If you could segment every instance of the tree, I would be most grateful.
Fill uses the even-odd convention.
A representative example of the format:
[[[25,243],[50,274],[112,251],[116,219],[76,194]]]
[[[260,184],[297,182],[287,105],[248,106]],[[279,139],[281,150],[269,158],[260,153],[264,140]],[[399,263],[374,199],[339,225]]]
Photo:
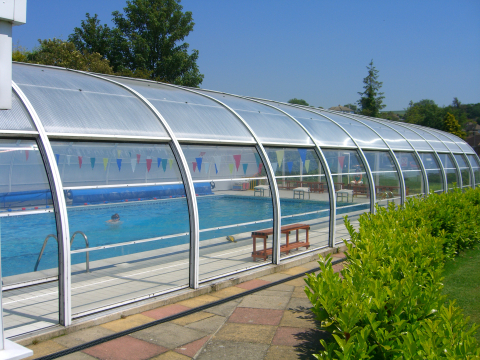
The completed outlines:
[[[295,98],[288,100],[288,103],[292,104],[296,104],[300,105],[309,106],[309,105],[304,99],[300,99]]]
[[[364,87],[364,92],[357,92],[361,97],[357,102],[359,106],[360,113],[367,116],[378,117],[381,109],[385,108],[386,105],[383,104],[383,98],[384,100],[383,92],[379,92],[379,89],[382,87],[383,83],[378,81],[378,71],[373,65],[373,61],[372,59],[367,67],[368,71],[368,75],[363,79]]]
[[[461,127],[453,114],[447,112],[444,119],[444,131],[451,133],[461,138],[465,138],[466,134],[461,129]]]
[[[146,77],[152,79],[169,82],[181,85],[196,87],[203,82],[204,75],[200,73],[197,64],[199,54],[198,50],[193,50],[191,54],[188,53],[189,43],[182,42],[193,29],[194,24],[191,12],[184,12],[179,0],[128,0],[123,14],[115,10],[112,14],[115,27],[111,29],[105,25],[101,25],[96,14],[93,18],[87,13],[87,19],[81,22],[81,27],[74,28],[74,33],[70,35],[69,40],[73,42],[77,48],[91,52],[97,51],[112,64],[114,71],[125,75]]]
[[[444,114],[443,110],[432,100],[425,99],[415,103],[411,100],[405,114],[405,120],[407,123],[411,123],[429,127],[437,129],[442,130],[444,126],[443,122]]]
[[[73,43],[54,38],[53,40],[39,40],[39,46],[31,52],[24,52],[23,54],[19,51],[11,56],[15,59],[32,63],[62,67],[79,70],[108,74],[112,74],[113,72],[108,60],[104,59],[99,53],[89,53],[85,51],[81,52],[75,48]]]
[[[349,103],[343,106],[349,108],[352,110],[353,110],[356,114],[358,109],[356,105]]]

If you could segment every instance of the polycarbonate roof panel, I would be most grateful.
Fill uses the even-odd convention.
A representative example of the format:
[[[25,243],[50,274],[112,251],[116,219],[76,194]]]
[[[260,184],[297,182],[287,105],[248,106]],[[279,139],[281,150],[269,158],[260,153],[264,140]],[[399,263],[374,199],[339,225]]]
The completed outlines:
[[[474,155],[467,155],[472,167],[473,168],[477,169],[480,168],[480,164],[476,156]]]
[[[456,167],[453,162],[451,158],[451,154],[446,154],[446,153],[444,154],[438,154],[442,163],[444,168],[447,169],[456,169]]]
[[[448,136],[449,137],[466,153],[469,153],[474,154],[475,152],[471,146],[462,139],[455,135],[449,133]]]
[[[390,126],[397,131],[408,140],[413,147],[417,150],[432,150],[432,149],[428,142],[423,138],[412,130],[407,128],[392,121],[380,121]]]
[[[201,95],[182,89],[158,83],[124,79],[116,80],[130,87],[145,97],[160,113],[165,119],[175,134],[178,139],[215,140],[222,140],[254,142],[254,138],[240,120],[224,107],[216,102]]]
[[[13,79],[25,94],[35,109],[47,132],[56,133],[63,133],[138,136],[161,137],[168,137],[167,133],[152,111],[141,101],[127,90],[115,84],[88,75],[62,69],[56,69],[38,66],[13,64]]]
[[[292,106],[272,102],[264,101],[284,111],[301,123],[318,143],[322,146],[351,147],[357,147],[351,139],[348,134],[334,123],[333,122],[318,114]]]
[[[12,91],[12,106],[11,110],[0,110],[0,130],[21,130],[36,131],[28,113],[24,106],[21,102],[17,95]]]
[[[379,134],[382,138],[386,140],[388,144],[392,149],[405,150],[412,150],[412,146],[406,141],[404,137],[403,137],[395,131],[388,127],[384,124],[361,117],[353,116],[364,123],[369,126]]]
[[[353,119],[345,117],[340,115],[327,112],[321,112],[323,114],[339,124],[341,126],[352,136],[360,147],[373,148],[379,148],[384,149],[388,148],[384,141],[373,131],[366,126]]]
[[[450,151],[458,152],[462,152],[459,146],[452,140],[448,137],[441,131],[434,129],[428,128],[428,131],[438,138],[447,146]]]
[[[462,155],[456,154],[454,156],[460,168],[467,168],[469,167],[466,162]]]
[[[403,123],[401,127],[404,125],[409,127],[416,133],[426,140],[427,140],[428,144],[432,146],[435,151],[447,151],[449,150],[440,140],[430,133],[421,128],[417,126],[412,126],[411,124]]]
[[[287,116],[281,112],[268,106],[249,100],[229,95],[207,91],[199,91],[220,101],[221,101],[238,113],[248,124],[263,143],[296,144],[313,145],[312,141],[306,132],[300,126]]]

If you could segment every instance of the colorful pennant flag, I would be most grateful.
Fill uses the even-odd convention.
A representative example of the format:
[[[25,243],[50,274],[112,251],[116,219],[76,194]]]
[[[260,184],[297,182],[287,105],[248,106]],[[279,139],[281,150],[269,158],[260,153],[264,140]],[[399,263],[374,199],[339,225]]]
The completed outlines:
[[[193,166],[193,170],[195,173],[197,166],[197,162],[192,162]]]
[[[157,167],[159,168],[162,161],[162,158],[157,158]]]
[[[309,171],[310,160],[306,160],[305,163],[305,168],[307,174]]]
[[[262,170],[263,164],[264,163],[260,163],[259,167],[258,171],[259,169],[258,173],[260,174]]]
[[[172,169],[173,163],[174,160],[172,159],[168,159],[169,167],[171,169]]]
[[[230,175],[231,174],[233,173],[234,164],[229,164]]]
[[[132,172],[135,172],[136,166],[137,162],[136,164],[136,159],[130,159],[131,164]]]
[[[246,173],[248,165],[249,164],[246,163],[242,164],[244,173],[245,176],[246,174]]]
[[[240,166],[241,156],[242,155],[233,155],[235,162],[237,172],[239,167]]]
[[[164,173],[166,170],[168,160],[166,159],[162,159],[162,166]]]
[[[150,171],[152,163],[152,159],[147,157],[146,161],[147,171],[148,172]]]
[[[338,159],[341,169],[342,167],[343,169],[344,163],[345,156],[339,156]]]
[[[306,157],[307,153],[307,149],[300,149],[299,147],[298,151],[300,154],[301,159],[304,165],[305,165]]]
[[[199,156],[202,157],[207,153],[205,152],[200,152]]]
[[[214,156],[214,160],[216,165],[217,165],[218,169],[220,169],[221,161],[221,156]]]
[[[104,170],[106,171],[109,159],[107,158],[103,158]]]
[[[200,157],[196,158],[195,158],[199,171],[200,172],[201,172],[201,168],[202,162],[203,159]]]
[[[80,170],[81,169],[83,161],[82,156],[78,156],[79,166]]]
[[[117,165],[120,172],[121,169],[122,159],[116,159]]]
[[[214,165],[215,167],[216,174],[218,174],[218,170],[216,162]]]
[[[277,150],[276,152],[277,158],[277,162],[279,167],[283,166],[282,165],[284,154],[284,150]]]
[[[91,165],[92,171],[94,168],[96,159],[93,157],[90,158]]]
[[[55,154],[55,158],[58,166],[59,163],[59,160],[60,154]]]
[[[291,162],[287,162],[287,168],[288,166],[289,173],[291,173],[293,165],[293,162],[289,161]]]
[[[26,160],[27,161],[28,161],[29,155],[29,150],[25,150]]]
[[[141,156],[142,155],[138,154],[136,155],[137,159],[137,164],[139,164]]]
[[[258,153],[254,153],[257,166],[257,168],[258,168],[261,162],[261,161],[260,157]]]
[[[121,150],[117,149],[117,158],[120,158],[121,154]]]
[[[205,174],[208,174],[209,168],[209,163],[203,162],[202,164],[205,170]]]

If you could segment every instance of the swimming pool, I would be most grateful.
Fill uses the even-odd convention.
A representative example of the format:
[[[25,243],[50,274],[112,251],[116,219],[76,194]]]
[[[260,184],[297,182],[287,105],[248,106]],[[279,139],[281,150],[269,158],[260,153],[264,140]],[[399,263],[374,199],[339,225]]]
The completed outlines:
[[[76,231],[83,231],[88,237],[90,247],[102,246],[189,232],[187,203],[185,198],[130,203],[69,207],[68,214],[71,235]],[[271,198],[225,195],[197,197],[200,222],[200,241],[271,227],[273,215]],[[56,232],[54,217],[52,213],[4,217],[0,218],[2,246],[2,268],[3,276],[8,276],[32,272],[44,240],[47,235]],[[150,242],[99,250],[90,252],[90,261],[98,260],[189,243],[189,234]],[[282,223],[286,224],[301,221],[305,221],[329,215],[329,203],[324,201],[304,201],[292,199],[282,199],[281,204],[282,217],[324,210],[323,212],[285,219]],[[57,267],[57,250],[55,240],[50,238],[40,264],[39,270]],[[269,220],[262,223],[217,230],[201,231],[207,229],[237,224],[241,224],[260,220]],[[82,236],[76,236],[71,250],[83,249],[85,245]],[[85,263],[85,253],[72,254],[72,264]],[[121,223],[113,226],[106,223],[114,212],[120,215]]]

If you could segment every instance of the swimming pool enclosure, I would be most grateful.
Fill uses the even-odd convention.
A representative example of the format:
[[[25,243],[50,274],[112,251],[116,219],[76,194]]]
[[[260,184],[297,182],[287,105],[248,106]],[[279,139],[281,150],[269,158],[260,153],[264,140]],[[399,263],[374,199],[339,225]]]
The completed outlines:
[[[102,75],[45,66],[13,63],[13,109],[0,111],[0,224],[4,321],[7,338],[58,324],[68,326],[75,320],[185,288],[197,288],[205,283],[251,269],[282,261],[326,247],[333,247],[347,237],[343,221],[345,214],[354,220],[361,214],[392,202],[401,206],[409,197],[452,189],[455,185],[462,188],[480,185],[480,161],[473,149],[459,137],[438,130],[358,115],[143,80]],[[309,226],[309,245],[286,251],[287,237],[282,225],[301,224]],[[252,257],[252,232],[272,228],[271,234],[265,239],[269,255],[266,261]],[[290,234],[290,242],[307,235],[302,231]],[[119,214],[120,221],[111,221],[113,214]],[[257,248],[263,249],[264,244],[257,241]]]

